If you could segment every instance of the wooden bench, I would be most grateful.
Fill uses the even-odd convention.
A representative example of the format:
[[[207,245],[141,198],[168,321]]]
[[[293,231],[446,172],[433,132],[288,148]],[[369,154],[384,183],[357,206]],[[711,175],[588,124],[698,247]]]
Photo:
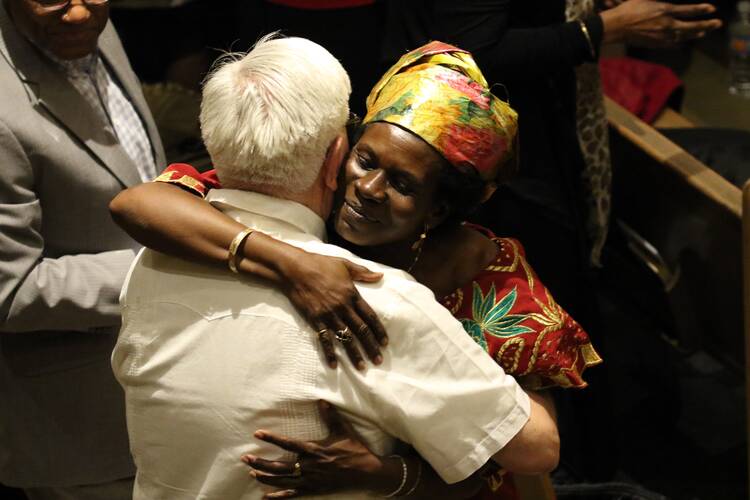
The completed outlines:
[[[750,416],[750,364],[744,361],[750,359],[750,182],[744,187],[744,217],[742,191],[612,100],[606,99],[606,108],[612,134],[615,195],[618,199],[618,215],[659,253],[669,270],[666,274],[679,274],[678,287],[671,292],[678,331],[686,347],[703,349],[737,367],[745,366],[748,412]],[[666,117],[666,126],[691,126],[690,122],[673,113]],[[750,437],[750,417],[747,430]],[[750,455],[748,475],[750,479]]]

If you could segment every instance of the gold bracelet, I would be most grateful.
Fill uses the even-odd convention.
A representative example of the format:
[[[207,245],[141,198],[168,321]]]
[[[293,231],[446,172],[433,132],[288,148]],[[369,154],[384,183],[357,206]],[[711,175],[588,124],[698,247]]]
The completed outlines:
[[[587,42],[589,49],[592,60],[596,60],[596,52],[591,38],[587,27],[584,21],[579,18],[577,21],[584,36]]]
[[[230,245],[228,250],[229,254],[228,259],[228,266],[230,270],[234,273],[238,274],[239,272],[237,266],[237,252],[242,244],[246,239],[254,230],[250,228],[246,228],[238,233],[232,241]]]

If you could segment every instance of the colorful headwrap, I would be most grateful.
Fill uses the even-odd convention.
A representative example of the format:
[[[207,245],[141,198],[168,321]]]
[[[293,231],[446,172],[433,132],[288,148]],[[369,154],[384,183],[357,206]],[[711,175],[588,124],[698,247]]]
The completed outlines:
[[[507,104],[492,94],[484,77],[468,51],[437,41],[433,41],[403,56],[378,82],[367,98],[367,115],[362,123],[386,122],[398,125],[412,132],[430,144],[454,166],[471,165],[485,181],[496,180],[500,168],[513,152],[517,127],[517,113]]]

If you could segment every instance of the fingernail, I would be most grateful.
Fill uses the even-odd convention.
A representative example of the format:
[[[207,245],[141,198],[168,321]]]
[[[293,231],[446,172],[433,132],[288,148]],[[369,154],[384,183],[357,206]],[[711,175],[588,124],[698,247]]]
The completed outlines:
[[[330,406],[330,404],[326,401],[321,400],[320,402],[320,406],[324,409],[328,409]]]
[[[357,370],[362,371],[364,371],[366,367],[366,363],[365,365],[364,361],[361,361],[356,364],[356,366]]]
[[[381,346],[385,346],[388,345],[389,341],[388,338],[384,338],[380,340],[380,344]]]
[[[249,464],[250,463],[254,462],[256,459],[256,457],[252,455],[246,455],[242,457],[244,462]]]
[[[254,435],[257,438],[264,438],[266,434],[265,433],[264,431],[259,430],[255,432]]]
[[[257,476],[255,470],[251,469],[248,471],[248,475],[253,478],[256,478]]]
[[[329,367],[332,369],[336,369],[337,367],[337,361],[330,361],[329,363]]]
[[[381,355],[377,355],[373,360],[376,365],[380,365],[383,361],[383,359]]]

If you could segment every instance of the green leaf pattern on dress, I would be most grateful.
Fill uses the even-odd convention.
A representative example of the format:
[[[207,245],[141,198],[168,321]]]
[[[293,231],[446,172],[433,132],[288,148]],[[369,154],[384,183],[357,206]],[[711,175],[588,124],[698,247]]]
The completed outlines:
[[[517,286],[509,291],[505,296],[498,300],[494,283],[493,283],[485,296],[480,286],[474,281],[472,299],[472,319],[460,319],[462,325],[469,335],[487,351],[487,343],[485,339],[484,332],[499,338],[509,338],[520,334],[534,332],[531,328],[519,324],[529,317],[527,315],[509,314],[517,299]]]

